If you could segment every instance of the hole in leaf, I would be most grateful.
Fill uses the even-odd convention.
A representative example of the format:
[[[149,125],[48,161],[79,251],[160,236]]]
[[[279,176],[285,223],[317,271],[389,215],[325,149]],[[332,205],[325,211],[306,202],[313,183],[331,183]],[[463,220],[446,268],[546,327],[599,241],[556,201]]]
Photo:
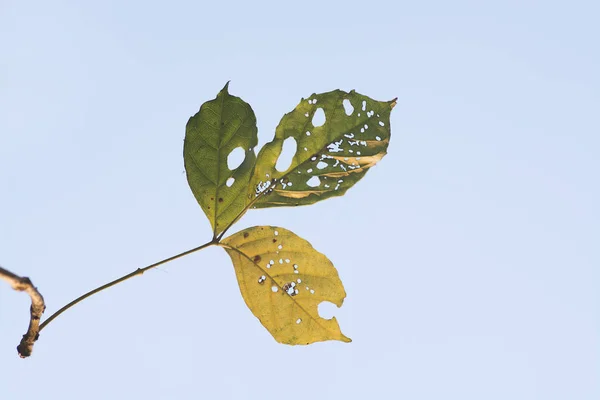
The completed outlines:
[[[343,102],[343,106],[345,110],[346,115],[349,116],[354,112],[354,108],[351,103],[348,99],[344,99]]]
[[[327,167],[328,165],[328,164],[322,161],[319,161],[317,165],[318,170],[319,169],[323,169]]]
[[[311,187],[317,187],[321,184],[320,180],[317,176],[313,176],[307,181],[307,185]]]
[[[245,152],[243,148],[241,147],[237,147],[228,155],[227,162],[228,168],[233,171],[234,170],[239,167],[244,160],[245,156]]]
[[[235,178],[231,177],[226,181],[226,186],[229,187],[231,187],[235,181]]]
[[[328,151],[331,152],[340,152],[344,150],[339,146],[343,143],[343,140],[341,140],[336,142],[330,143],[327,147]]]
[[[318,306],[318,312],[320,317],[325,319],[329,319],[333,318],[334,315],[337,308],[334,304],[330,302],[324,301],[325,302],[321,302]]]
[[[292,137],[287,137],[289,138],[285,139],[282,147],[282,150],[277,160],[276,164],[276,168],[279,172],[283,172],[289,169],[291,165],[294,156],[297,150],[297,144],[296,140]]]
[[[300,324],[302,321],[299,317],[296,321],[296,324]]]
[[[278,287],[274,285],[271,287],[272,292],[276,292],[278,291]]]
[[[366,101],[363,100],[362,103],[362,111],[366,111]]]
[[[326,121],[326,119],[324,111],[322,108],[318,108],[313,115],[312,123],[314,127],[319,127],[323,125]]]
[[[296,285],[296,283],[294,282],[289,282],[291,283],[286,283],[283,287],[283,289],[288,295],[293,296],[297,295],[298,293],[297,289],[295,289]]]

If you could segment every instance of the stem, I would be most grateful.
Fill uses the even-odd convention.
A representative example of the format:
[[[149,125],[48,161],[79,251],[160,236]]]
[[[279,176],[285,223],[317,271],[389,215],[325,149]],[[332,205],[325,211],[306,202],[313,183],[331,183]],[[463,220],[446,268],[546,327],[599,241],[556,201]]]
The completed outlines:
[[[22,359],[30,356],[33,350],[33,346],[38,337],[40,326],[40,319],[46,307],[42,296],[28,277],[21,277],[1,267],[0,268],[0,279],[6,280],[13,288],[14,290],[26,292],[31,297],[30,318],[29,326],[27,332],[24,334],[20,343],[17,347],[17,349]]]
[[[115,280],[90,291],[81,296],[64,306],[49,317],[40,325],[39,330],[43,329],[58,316],[70,308],[87,298],[108,288],[131,278],[135,276],[140,275],[149,270],[156,267],[169,262],[198,251],[210,246],[218,243],[218,240],[214,239],[211,241],[197,247],[165,259],[150,265],[143,268],[139,268],[134,271]]]

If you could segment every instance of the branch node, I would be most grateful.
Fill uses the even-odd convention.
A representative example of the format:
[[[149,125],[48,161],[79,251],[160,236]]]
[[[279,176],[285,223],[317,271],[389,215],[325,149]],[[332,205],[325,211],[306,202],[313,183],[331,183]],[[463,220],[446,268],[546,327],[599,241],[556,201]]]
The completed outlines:
[[[14,290],[26,292],[31,298],[32,303],[30,309],[30,323],[27,331],[23,336],[20,343],[16,348],[21,358],[27,358],[32,354],[34,342],[39,339],[40,321],[41,317],[46,308],[43,297],[28,277],[21,277],[11,272],[0,267],[0,278],[8,282]]]

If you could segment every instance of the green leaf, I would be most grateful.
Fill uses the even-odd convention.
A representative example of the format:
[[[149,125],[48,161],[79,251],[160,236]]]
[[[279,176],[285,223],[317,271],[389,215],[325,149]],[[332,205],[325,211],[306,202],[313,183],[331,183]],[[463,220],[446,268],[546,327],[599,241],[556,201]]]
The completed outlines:
[[[317,251],[305,240],[284,228],[268,226],[257,226],[242,231],[222,240],[220,245],[224,247],[233,262],[241,293],[248,307],[278,342],[292,345],[305,344],[328,340],[352,341],[342,334],[336,319],[322,319],[318,313],[318,305],[324,301],[330,301],[340,307],[346,295],[336,269],[328,258]]]
[[[276,130],[275,138],[264,146],[259,153],[248,196],[254,198],[253,208],[306,205],[335,196],[341,196],[365,175],[369,168],[375,165],[386,153],[390,137],[390,113],[397,101],[379,102],[353,91],[349,93],[339,90],[321,94],[314,94],[307,100],[303,99],[293,111],[284,115]],[[297,149],[290,166],[284,171],[278,171],[275,167],[285,140],[296,140]],[[313,118],[320,108],[326,117],[323,126],[314,126]],[[344,106],[345,101],[349,102],[353,109],[349,116]]]
[[[225,229],[243,212],[247,204],[247,189],[256,157],[253,149],[257,142],[257,133],[256,118],[251,106],[238,97],[232,96],[228,93],[228,82],[214,100],[204,103],[197,114],[190,118],[187,124],[184,145],[184,161],[188,182],[196,199],[210,221],[215,237]],[[235,169],[228,168],[228,156],[238,147],[242,149],[245,156],[243,162]]]

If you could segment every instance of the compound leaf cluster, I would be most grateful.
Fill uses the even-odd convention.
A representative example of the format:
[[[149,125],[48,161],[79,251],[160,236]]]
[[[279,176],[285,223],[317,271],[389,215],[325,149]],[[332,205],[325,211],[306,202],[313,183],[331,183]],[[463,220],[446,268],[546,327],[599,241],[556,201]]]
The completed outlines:
[[[313,95],[301,101],[294,110],[284,115],[276,130],[274,140],[264,145],[256,157],[254,149],[258,141],[255,115],[249,104],[238,97],[229,95],[227,83],[214,100],[204,103],[197,114],[187,122],[184,146],[184,160],[188,182],[194,195],[213,227],[213,238],[231,257],[242,296],[248,307],[278,342],[295,345],[330,340],[351,341],[341,331],[336,318],[324,319],[319,316],[318,305],[325,301],[341,306],[346,295],[336,269],[327,257],[313,248],[306,240],[281,227],[254,226],[222,239],[229,228],[251,208],[309,205],[334,196],[340,196],[361,179],[386,153],[390,138],[390,114],[397,101],[380,102],[352,91],[346,92],[339,90]],[[296,149],[287,167],[278,165],[286,141],[293,141]],[[231,158],[236,150],[244,159],[236,165],[232,165]]]

